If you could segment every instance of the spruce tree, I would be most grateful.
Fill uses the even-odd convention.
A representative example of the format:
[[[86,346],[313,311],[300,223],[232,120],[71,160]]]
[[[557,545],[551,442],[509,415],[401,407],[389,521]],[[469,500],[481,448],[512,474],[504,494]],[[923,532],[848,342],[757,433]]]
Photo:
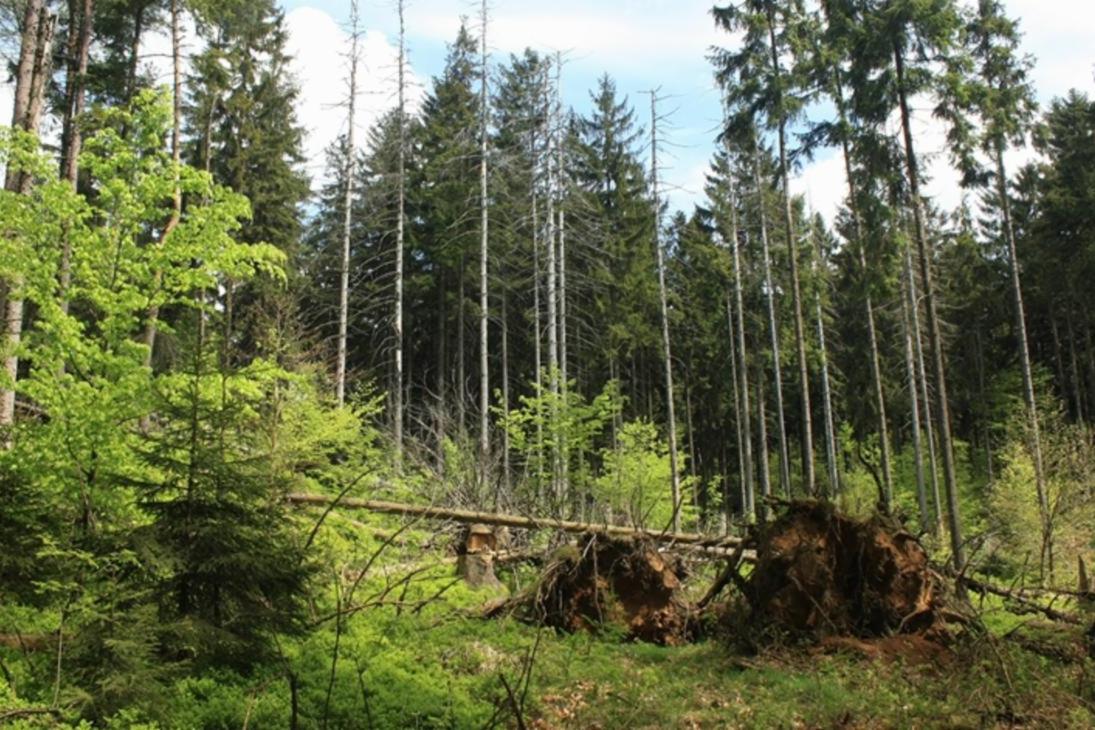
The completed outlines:
[[[289,272],[296,271],[302,230],[301,207],[309,195],[308,180],[302,169],[302,128],[297,124],[294,106],[298,92],[290,71],[284,13],[270,0],[257,0],[223,8],[210,31],[214,40],[194,61],[195,71],[190,80],[190,106],[186,112],[186,127],[193,144],[189,157],[193,165],[208,168],[216,180],[250,199],[253,215],[239,236],[244,242],[273,244],[290,258]],[[225,284],[227,351],[239,350],[243,359],[259,355],[282,356],[292,349],[284,332],[295,329],[297,315],[293,293],[298,284],[291,275],[288,288],[264,283],[237,288],[231,280]]]

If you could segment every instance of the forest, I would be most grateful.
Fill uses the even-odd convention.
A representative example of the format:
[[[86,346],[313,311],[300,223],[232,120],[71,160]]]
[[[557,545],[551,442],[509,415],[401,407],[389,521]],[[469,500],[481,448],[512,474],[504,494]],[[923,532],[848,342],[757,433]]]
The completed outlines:
[[[346,2],[346,65],[323,70],[345,81],[342,132],[320,160],[308,159],[283,5],[275,0],[0,0],[0,54],[12,103],[0,150],[0,725],[18,728],[968,728],[1095,727],[1095,99],[1082,89],[1039,104],[1020,19],[1000,0],[720,0],[706,15],[722,42],[693,52],[706,60],[722,109],[702,190],[681,210],[666,180],[670,91],[626,92],[606,73],[578,109],[563,102],[568,60],[553,48],[495,53],[492,20],[511,0],[469,5],[439,72],[414,92],[405,2]],[[798,173],[823,154],[841,162],[841,205],[830,217],[794,188]],[[946,165],[962,183],[957,208],[934,197],[918,111],[946,132]],[[368,18],[381,13],[398,27],[394,70],[362,63]],[[389,108],[360,136],[369,73],[395,77]]]

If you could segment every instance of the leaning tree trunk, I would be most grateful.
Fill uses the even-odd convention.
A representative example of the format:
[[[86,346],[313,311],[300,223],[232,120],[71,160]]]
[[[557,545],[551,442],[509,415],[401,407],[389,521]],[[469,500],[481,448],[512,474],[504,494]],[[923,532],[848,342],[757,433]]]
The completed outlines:
[[[673,503],[672,529],[676,532],[680,531],[681,494],[675,413],[674,390],[665,264],[661,241],[661,204],[658,185],[657,150],[657,92],[651,92],[651,112],[652,126],[651,149],[652,185],[654,204],[654,239],[658,277],[666,396],[671,480],[671,495]]]
[[[778,142],[780,171],[782,187],[784,226],[788,252],[794,321],[795,336],[802,415],[801,431],[804,486],[809,495],[816,494],[816,482],[812,427],[812,414],[806,346],[806,337],[798,265],[798,251],[789,184],[789,167],[786,140],[786,120],[783,109],[782,84],[782,74],[776,37],[773,6],[769,3],[768,14],[769,48],[775,83],[779,96]]]
[[[927,234],[925,217],[921,195],[918,161],[913,140],[905,79],[905,60],[901,47],[895,42],[894,49],[895,69],[909,187],[912,202],[917,249],[928,320],[929,342],[935,373],[937,419],[939,428],[953,558],[955,568],[960,574],[965,566],[965,548],[962,533],[947,390],[942,336],[932,275],[932,246]]]
[[[759,222],[763,256],[763,263],[773,366],[775,385],[778,437],[780,453],[780,479],[782,491],[787,498],[791,497],[789,456],[784,418],[784,409],[779,334],[776,311],[775,292],[772,275],[764,195],[760,172],[759,149],[755,148],[753,161],[754,173],[754,185],[756,189]]]

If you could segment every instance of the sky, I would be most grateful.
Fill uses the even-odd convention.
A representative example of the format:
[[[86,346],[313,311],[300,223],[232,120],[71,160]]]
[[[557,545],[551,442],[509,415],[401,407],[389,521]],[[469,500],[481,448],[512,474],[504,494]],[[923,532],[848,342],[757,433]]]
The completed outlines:
[[[649,128],[649,101],[644,92],[658,87],[661,94],[659,164],[671,207],[687,210],[702,199],[702,186],[720,120],[720,98],[707,57],[710,47],[732,44],[733,38],[716,29],[710,14],[711,0],[490,0],[488,46],[495,65],[526,48],[564,53],[563,101],[580,113],[587,113],[598,78],[607,73],[636,108],[637,120]],[[323,149],[345,129],[345,109],[349,0],[283,0],[295,73],[301,89],[297,115],[305,128],[308,170],[317,182],[323,174]],[[1074,87],[1095,95],[1095,0],[1003,0],[1007,13],[1020,19],[1025,51],[1036,57],[1032,80],[1043,105]],[[406,22],[412,105],[426,93],[431,79],[442,71],[447,45],[455,38],[463,15],[477,28],[479,4],[462,0],[407,0]],[[359,140],[383,111],[394,105],[397,28],[395,0],[361,0],[360,13],[363,30],[364,81],[359,103]],[[927,192],[946,208],[961,202],[961,192],[943,151],[943,134],[925,102],[914,109],[917,144],[929,161]],[[792,187],[814,208],[830,218],[840,205],[845,188],[842,162],[834,150],[824,151],[797,175]],[[167,37],[146,40],[146,63],[157,68],[166,82]],[[0,121],[10,118],[10,83],[0,86]],[[1012,152],[1013,164],[1030,158],[1029,150]]]

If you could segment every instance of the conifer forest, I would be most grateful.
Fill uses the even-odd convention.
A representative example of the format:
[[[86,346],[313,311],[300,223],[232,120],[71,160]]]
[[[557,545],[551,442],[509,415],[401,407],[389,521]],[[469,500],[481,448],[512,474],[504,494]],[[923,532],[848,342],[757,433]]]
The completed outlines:
[[[341,0],[318,3],[337,32],[300,35],[295,0],[0,0],[0,681],[0,728],[317,728],[1095,728],[1095,20],[1084,0],[766,0],[535,2],[528,0]],[[640,37],[689,58],[698,80],[631,50],[616,67],[598,68],[597,46],[634,50]],[[338,103],[315,103],[317,87],[338,88]]]

